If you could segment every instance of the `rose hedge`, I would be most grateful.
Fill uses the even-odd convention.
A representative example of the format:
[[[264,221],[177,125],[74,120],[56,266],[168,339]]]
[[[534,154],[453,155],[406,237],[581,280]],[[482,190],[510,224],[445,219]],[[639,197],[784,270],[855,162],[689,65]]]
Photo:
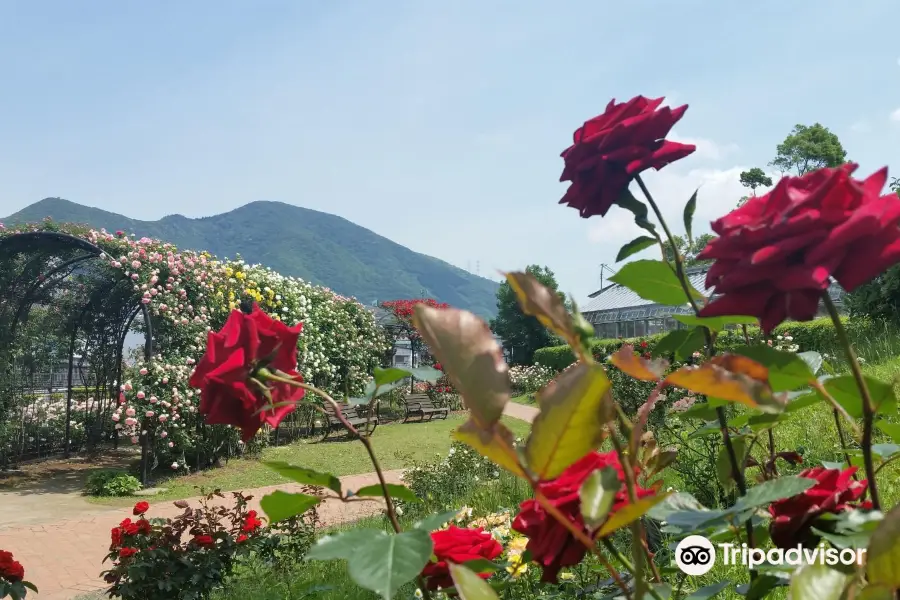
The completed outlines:
[[[831,354],[838,354],[839,344],[834,326],[829,318],[821,318],[806,322],[787,322],[778,326],[767,339],[775,338],[779,335],[793,337],[793,343],[799,346],[800,351],[816,351]],[[639,338],[619,339],[595,339],[591,341],[591,352],[596,357],[605,357],[612,354],[625,344],[637,346],[643,341],[647,342],[648,350],[652,351],[655,345],[667,334],[663,333]],[[536,351],[534,357],[535,364],[542,365],[560,371],[575,362],[574,354],[568,345],[542,348]],[[842,320],[852,340],[875,335],[884,330],[884,325],[878,322],[865,319],[846,319]],[[724,351],[743,345],[743,333],[741,329],[722,331],[717,335],[716,346]],[[758,327],[751,326],[747,328],[752,340],[760,340],[761,333]]]
[[[221,260],[204,251],[180,250],[172,244],[149,238],[141,238],[68,224],[47,222],[0,229],[0,237],[28,231],[60,231],[88,240],[101,248],[109,278],[124,277],[132,281],[135,300],[147,305],[151,313],[156,354],[149,363],[135,365],[124,374],[118,408],[112,416],[119,431],[138,444],[142,435],[149,435],[161,459],[171,461],[172,469],[184,468],[185,457],[204,445],[220,444],[211,428],[199,428],[198,394],[187,385],[190,374],[205,351],[208,331],[221,329],[231,311],[245,303],[256,303],[276,320],[304,325],[298,341],[299,369],[307,380],[332,393],[361,394],[373,368],[379,364],[388,346],[382,329],[376,324],[373,313],[355,300],[297,278],[284,276],[264,266],[248,264],[241,260]],[[73,299],[73,306],[83,306],[85,302]],[[224,435],[236,439],[236,433],[228,430]],[[91,289],[80,290],[87,296]]]

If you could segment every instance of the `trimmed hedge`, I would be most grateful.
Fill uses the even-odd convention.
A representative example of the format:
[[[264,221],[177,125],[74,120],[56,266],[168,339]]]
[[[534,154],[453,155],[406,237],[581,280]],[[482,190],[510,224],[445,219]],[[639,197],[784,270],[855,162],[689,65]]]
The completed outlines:
[[[772,339],[779,335],[792,337],[794,344],[798,345],[801,351],[811,350],[834,354],[839,346],[836,331],[830,319],[826,317],[806,322],[788,322],[778,326],[768,338]],[[636,346],[645,341],[649,352],[667,333],[637,338],[623,339],[595,339],[591,341],[591,351],[596,359],[603,359],[616,351],[624,344],[631,344]],[[534,362],[557,370],[565,369],[575,361],[575,357],[570,347],[566,345],[538,349],[534,355]],[[851,340],[863,340],[872,336],[884,329],[884,325],[867,319],[844,319],[842,320]],[[716,347],[720,350],[728,350],[745,344],[742,329],[721,331],[716,338]],[[747,328],[752,341],[759,340],[762,336],[760,329],[756,326]]]

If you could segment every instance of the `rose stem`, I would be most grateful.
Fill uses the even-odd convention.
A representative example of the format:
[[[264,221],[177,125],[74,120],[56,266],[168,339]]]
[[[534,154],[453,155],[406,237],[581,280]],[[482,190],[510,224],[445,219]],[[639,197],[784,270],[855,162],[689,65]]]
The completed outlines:
[[[855,381],[862,397],[863,421],[863,430],[861,443],[867,482],[867,487],[871,495],[872,506],[876,510],[880,510],[880,501],[878,493],[872,451],[873,432],[876,409],[854,350],[836,308],[826,289],[822,295],[823,301],[834,325],[839,340],[846,352]]]
[[[635,179],[649,203],[661,225],[668,239],[674,255],[676,275],[694,312],[699,316],[699,308],[692,294],[683,269],[682,258],[677,249],[674,239],[662,214],[640,175],[636,175]],[[727,425],[727,419],[724,407],[718,406],[716,411],[725,446],[736,484],[741,495],[745,495],[747,490],[746,480],[740,467]],[[708,328],[703,327],[707,345],[707,353],[711,357],[715,352],[712,336]],[[748,519],[746,526],[748,545],[755,548],[755,543],[752,523]],[[751,577],[755,575],[755,571],[751,571]]]
[[[264,369],[260,369],[256,374],[264,379],[278,382],[302,388],[318,395],[331,405],[335,412],[335,416],[350,434],[357,437],[364,446],[372,462],[382,489],[382,493],[385,500],[390,523],[397,534],[402,532],[380,463],[368,438],[360,434],[358,430],[345,418],[339,404],[329,394],[320,389],[306,383],[272,373]],[[420,575],[418,579],[419,587],[425,600],[430,600],[430,595]]]

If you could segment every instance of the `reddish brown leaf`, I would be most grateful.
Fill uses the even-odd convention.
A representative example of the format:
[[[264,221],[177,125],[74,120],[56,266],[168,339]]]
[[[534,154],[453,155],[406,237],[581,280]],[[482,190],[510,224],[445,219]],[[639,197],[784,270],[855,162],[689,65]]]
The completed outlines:
[[[623,345],[617,352],[610,357],[612,364],[625,373],[634,378],[644,381],[658,381],[662,378],[668,366],[667,361],[661,359],[653,360],[648,360],[640,357],[635,354],[633,345]]]

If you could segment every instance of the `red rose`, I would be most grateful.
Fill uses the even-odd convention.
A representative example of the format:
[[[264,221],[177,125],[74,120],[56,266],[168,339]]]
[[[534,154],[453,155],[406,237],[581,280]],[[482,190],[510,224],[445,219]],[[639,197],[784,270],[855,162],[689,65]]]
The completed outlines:
[[[111,529],[111,548],[117,548],[121,545],[122,541],[122,531],[119,527],[115,527]]]
[[[133,511],[133,515],[138,516],[143,514],[148,511],[150,506],[148,502],[144,501],[140,501],[135,504]]]
[[[542,581],[554,583],[561,568],[578,564],[583,558],[586,552],[584,545],[575,539],[567,529],[551,516],[532,498],[521,503],[519,513],[513,521],[512,528],[530,538],[526,547],[534,560],[542,566]],[[594,451],[570,466],[556,479],[539,483],[538,490],[560,511],[587,533],[580,507],[580,490],[583,483],[592,472],[605,467],[615,468],[622,486],[616,495],[610,514],[628,504],[628,497],[624,482],[624,472],[615,452],[601,453]],[[653,491],[638,487],[636,493],[639,498],[653,495]]]
[[[448,561],[459,564],[479,559],[493,560],[502,553],[502,546],[481,528],[473,529],[464,529],[451,525],[447,530],[434,531],[431,535],[434,546],[433,553],[438,562],[429,562],[422,571],[422,576],[426,578],[426,585],[429,590],[434,590],[438,588],[450,588],[454,586],[449,570]],[[481,573],[480,577],[485,578],[489,577],[489,573]]]
[[[715,259],[707,275],[706,286],[715,289],[716,298],[701,310],[700,316],[750,315],[758,317],[764,330],[768,332],[787,319],[810,320],[816,315],[820,300],[833,276],[845,290],[850,291],[869,281],[900,260],[900,201],[896,194],[880,195],[888,174],[885,167],[862,182],[851,177],[858,165],[847,164],[837,168],[823,168],[798,177],[785,177],[767,194],[749,199],[746,204],[712,223],[712,229],[720,236],[709,242],[697,259]]]
[[[560,181],[572,181],[560,204],[564,203],[579,210],[581,216],[605,215],[612,204],[616,203],[634,177],[649,168],[659,169],[694,152],[696,146],[669,141],[664,138],[687,109],[687,104],[678,108],[660,107],[665,98],[651,99],[638,96],[625,103],[617,104],[614,99],[608,104],[605,113],[588,121],[574,133],[574,143],[562,153],[565,165]]]
[[[640,349],[644,349],[648,347],[648,343],[647,342],[642,340],[639,344]]]
[[[12,553],[6,551],[0,550],[0,576],[11,582],[16,582],[24,579],[24,567],[18,561],[14,560]]]
[[[261,520],[256,517],[258,513],[254,510],[250,510],[247,515],[242,526],[241,530],[245,533],[250,533],[256,531],[263,524]]]
[[[851,503],[858,501],[865,493],[867,486],[867,480],[856,481],[852,478],[858,468],[852,467],[842,470],[817,467],[801,471],[799,476],[816,480],[817,484],[798,495],[774,502],[768,508],[773,519],[770,525],[771,540],[777,547],[785,549],[802,544],[810,545],[816,542],[816,537],[810,530],[814,520],[825,513],[837,513],[850,508],[871,508],[871,502],[864,502],[857,505]]]
[[[132,522],[130,518],[125,518],[120,524],[121,533],[125,535],[133,536],[140,532],[140,528],[137,524]]]
[[[138,552],[138,549],[131,547],[124,547],[119,552],[119,558],[122,559],[132,556]]]
[[[281,383],[268,384],[273,403],[282,405],[264,412],[256,412],[269,402],[255,385],[247,381],[258,366],[266,366],[271,370],[278,370],[302,382],[297,370],[297,342],[303,324],[290,327],[273,319],[254,305],[252,313],[248,315],[236,310],[232,312],[221,331],[208,333],[207,350],[190,378],[190,385],[201,390],[199,410],[208,424],[227,424],[241,427],[243,441],[249,441],[265,422],[276,427],[284,417],[295,409],[295,405],[304,395],[304,389]]]
[[[434,369],[441,371],[443,371],[443,369],[441,363],[435,363],[433,366]]]
[[[246,541],[248,538],[248,536],[244,534],[240,534],[237,538],[236,541],[237,543],[241,543]]]
[[[145,534],[149,534],[151,531],[151,525],[149,521],[143,518],[139,520],[135,524],[137,528],[139,533]]]
[[[198,535],[193,538],[193,540],[196,544],[201,547],[211,547],[215,545],[215,541],[211,536],[207,535]]]

